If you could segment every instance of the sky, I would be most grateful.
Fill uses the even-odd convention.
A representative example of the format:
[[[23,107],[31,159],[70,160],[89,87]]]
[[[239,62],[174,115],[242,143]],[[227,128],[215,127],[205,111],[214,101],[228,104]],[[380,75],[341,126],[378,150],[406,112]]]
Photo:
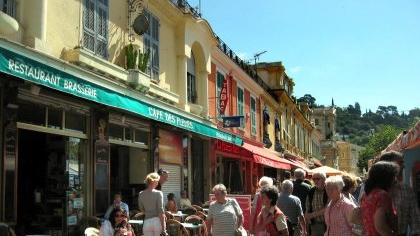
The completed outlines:
[[[244,59],[253,59],[255,53],[267,50],[267,53],[260,56],[260,62],[282,61],[287,73],[296,83],[294,95],[299,98],[305,94],[310,94],[315,97],[318,104],[329,105],[333,97],[336,105],[342,107],[359,102],[363,113],[367,108],[376,111],[379,105],[395,105],[401,113],[420,106],[420,0],[264,0],[260,1],[242,0],[201,0],[201,15],[211,24],[213,31],[239,55]],[[199,6],[199,0],[188,0],[192,6]]]

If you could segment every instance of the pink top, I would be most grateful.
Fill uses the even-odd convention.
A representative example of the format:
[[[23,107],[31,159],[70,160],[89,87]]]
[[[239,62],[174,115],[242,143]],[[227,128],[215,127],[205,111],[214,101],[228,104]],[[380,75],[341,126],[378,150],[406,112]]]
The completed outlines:
[[[350,215],[356,206],[353,202],[345,197],[341,194],[340,198],[337,202],[333,203],[330,201],[325,210],[324,215],[325,220],[327,227],[326,231],[324,235],[327,236],[352,236],[352,224],[347,221],[347,215]]]
[[[389,209],[390,213],[387,217],[388,224],[394,229],[392,222],[396,220],[396,215],[395,208],[393,207],[391,198],[389,194],[385,191],[381,189],[377,188],[368,193],[370,195],[364,195],[362,199],[361,205],[363,222],[364,228],[366,235],[370,236],[377,235],[378,233],[375,227],[374,222],[374,216],[377,209],[383,207],[386,209]]]

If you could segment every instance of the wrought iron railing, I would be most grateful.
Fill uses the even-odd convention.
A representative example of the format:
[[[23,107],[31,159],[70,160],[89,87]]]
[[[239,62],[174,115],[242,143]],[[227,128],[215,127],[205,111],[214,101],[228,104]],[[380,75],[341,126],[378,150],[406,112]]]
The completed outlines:
[[[219,36],[215,34],[215,36],[218,42],[218,48],[235,63],[257,83],[273,97],[275,97],[270,91],[270,87],[259,77],[256,71],[255,65],[251,65],[251,64],[241,59],[226,43],[221,40]],[[195,8],[190,5],[187,0],[170,0],[173,4],[186,13],[191,13],[194,17],[201,18],[201,13]]]
[[[170,0],[170,1],[185,13],[191,13],[194,17],[199,18],[201,18],[201,14],[198,10],[198,9],[193,7],[189,4],[187,0]]]
[[[251,65],[251,64],[243,60],[218,36],[216,34],[215,36],[218,42],[218,48],[227,56],[234,62],[245,72],[258,84],[265,90],[269,92],[270,88],[258,75],[256,71],[255,65]]]

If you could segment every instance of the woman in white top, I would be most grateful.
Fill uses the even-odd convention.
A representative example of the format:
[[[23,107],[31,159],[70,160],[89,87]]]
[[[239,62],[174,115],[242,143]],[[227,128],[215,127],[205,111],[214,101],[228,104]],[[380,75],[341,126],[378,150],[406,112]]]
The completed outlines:
[[[154,189],[158,186],[160,176],[156,173],[151,173],[146,176],[145,181],[147,185],[147,189],[139,193],[138,202],[139,210],[145,213],[145,218],[143,226],[143,232],[144,236],[158,236],[162,234],[166,234],[166,226],[164,210],[163,203],[163,195],[161,191]]]

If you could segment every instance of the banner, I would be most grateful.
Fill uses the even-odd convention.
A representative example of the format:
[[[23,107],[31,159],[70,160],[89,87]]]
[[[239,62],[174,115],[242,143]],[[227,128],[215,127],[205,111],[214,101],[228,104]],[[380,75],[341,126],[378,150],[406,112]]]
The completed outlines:
[[[0,71],[7,74],[41,85],[63,92],[92,101],[109,106],[114,107],[132,112],[153,120],[162,122],[171,125],[203,135],[239,145],[243,143],[241,138],[226,132],[221,131],[215,128],[182,116],[175,113],[126,95],[122,94],[75,76],[64,71],[50,66],[16,52],[3,48],[5,43],[0,40],[1,45],[0,50]],[[11,47],[16,45],[7,45]]]

